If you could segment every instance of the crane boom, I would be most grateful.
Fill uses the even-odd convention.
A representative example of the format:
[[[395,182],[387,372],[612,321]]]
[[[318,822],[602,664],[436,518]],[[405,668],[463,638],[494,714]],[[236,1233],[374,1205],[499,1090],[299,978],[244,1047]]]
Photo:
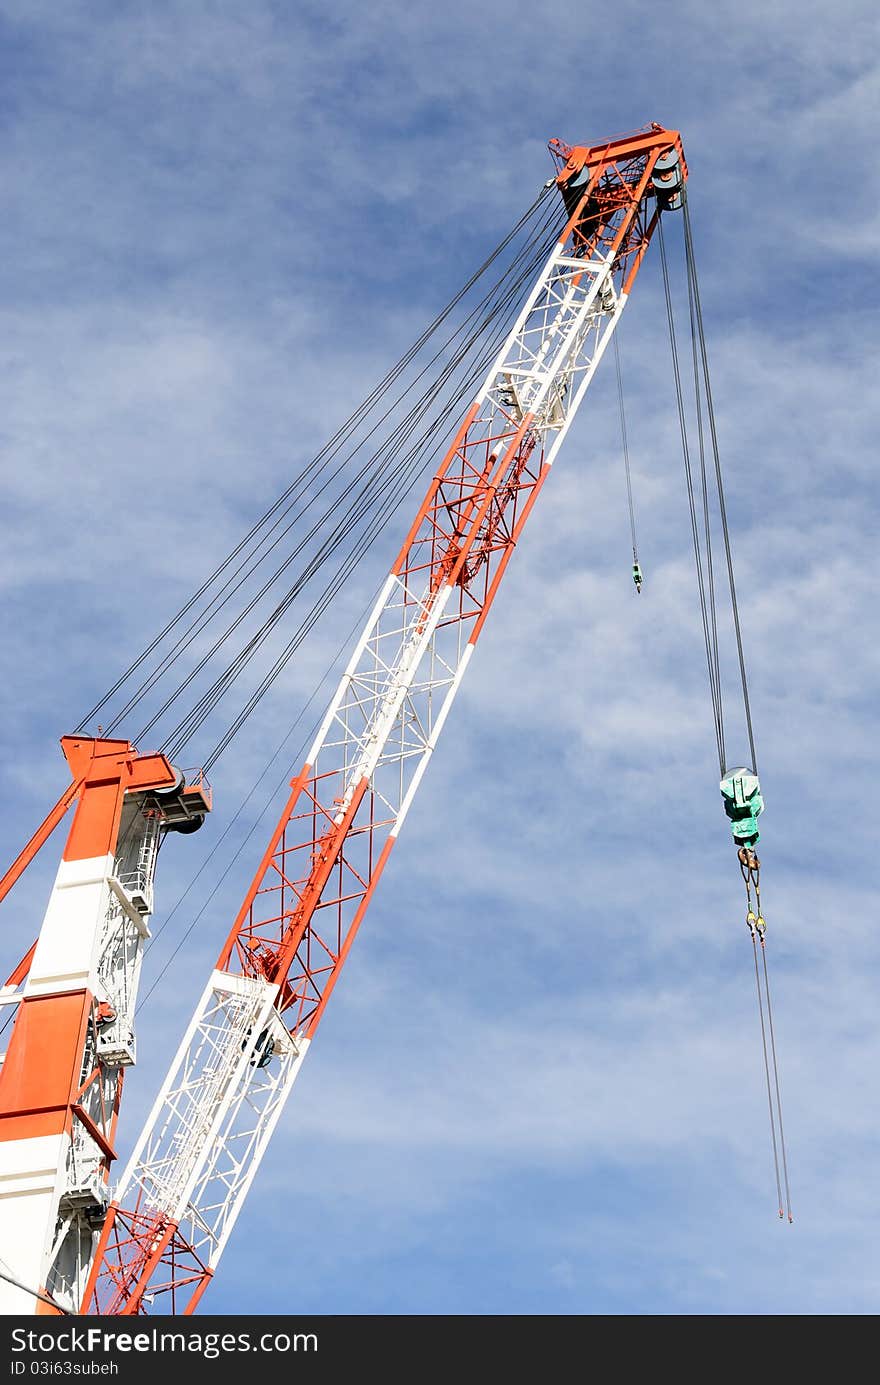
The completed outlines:
[[[80,1311],[119,1315],[146,1312],[149,1304],[174,1313],[193,1313],[216,1267],[426,769],[515,546],[616,325],[662,209],[679,205],[686,170],[678,132],[657,127],[603,146],[569,149],[554,142],[568,221],[431,484],[358,642],[123,1175],[100,1237]]]

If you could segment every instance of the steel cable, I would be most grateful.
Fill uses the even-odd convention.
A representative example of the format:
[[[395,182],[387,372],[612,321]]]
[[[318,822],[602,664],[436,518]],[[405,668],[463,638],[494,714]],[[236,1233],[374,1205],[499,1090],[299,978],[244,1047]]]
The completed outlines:
[[[493,314],[494,308],[472,330],[467,339],[441,374],[440,381],[433,382],[380,446],[367,460],[345,487],[340,496],[336,497],[293,551],[173,692],[139,733],[140,738],[146,736],[169,708],[207,665],[226,640],[252,611],[282,573],[286,571],[333,515],[341,503],[366,476],[365,488],[381,480],[381,469],[389,456],[393,457],[415,422],[422,416],[465,355],[480,339]],[[366,490],[356,493],[348,514],[358,519],[359,508]],[[283,605],[269,617],[270,622],[282,615],[287,606]],[[283,600],[284,604],[300,587],[299,579]],[[335,532],[336,542],[349,530],[344,528],[342,534]],[[511,295],[509,289],[502,303],[508,303]],[[186,642],[191,644],[194,635]]]
[[[721,726],[722,759],[725,760],[724,743],[723,699],[712,545],[712,534],[703,421],[702,392],[700,381],[697,340],[695,325],[694,291],[692,276],[687,273],[689,317],[700,469],[701,492],[703,512],[703,528],[706,558],[706,586],[708,594],[715,681],[719,721]],[[722,767],[722,774],[726,766],[726,762]]]
[[[772,1062],[777,1114],[779,1127],[779,1139],[782,1164],[787,1216],[790,1224],[793,1220],[785,1139],[784,1134],[781,1097],[771,1000],[766,952],[766,948],[762,939],[761,945],[769,1031],[771,1044]],[[782,1211],[780,1204],[780,1216]]]
[[[683,210],[686,254],[689,276],[692,281],[708,417],[712,446],[718,498],[739,667],[745,718],[753,771],[757,774],[758,767],[752,723],[750,703],[728,525],[717,434],[711,388],[702,312],[688,203],[685,192],[683,200]]]
[[[496,352],[506,331],[506,322],[501,327],[477,360],[466,372],[456,391],[386,478],[394,490],[374,493],[364,490],[357,495],[347,514],[327,538],[263,625],[168,737],[166,743],[171,754],[179,753],[278,622],[308,580],[353,529],[379,501],[383,502],[382,514],[357,542],[318,600],[318,610],[309,614],[306,634],[332,596],[372,545],[406,494],[406,488],[415,473],[426,465],[423,456],[429,445],[436,451],[437,435],[473,387],[475,376],[482,374]],[[494,316],[503,315],[517,295],[523,281],[534,272],[534,256],[478,326],[474,339],[485,343],[485,331]],[[395,457],[408,437],[415,418],[424,414],[438,390],[435,384],[406,419],[406,431],[398,430],[388,454]],[[442,371],[440,385],[448,383],[466,353],[460,350]],[[302,628],[294,644],[298,648],[303,633]],[[269,677],[271,682],[280,670],[277,666]],[[543,246],[537,258],[543,257]]]
[[[764,1014],[757,949],[757,941],[753,930],[752,935],[757,994],[759,1010],[764,1068],[765,1073],[771,1136],[779,1215],[783,1216],[779,1158],[771,1086],[771,1082]]]
[[[143,683],[138,687],[107,729],[113,731],[207,627],[219,612],[230,603],[249,578],[343,471],[364,445],[390,416],[396,407],[424,376],[485,305],[491,302],[534,241],[534,236],[502,276],[434,355],[347,456],[336,467],[273,542],[256,557],[252,553],[232,575],[232,580],[245,570],[245,576],[213,598]],[[382,455],[387,441],[369,458],[340,494],[332,500],[320,518],[219,638],[138,735],[145,737],[169,707],[199,674],[222,645],[255,608],[277,580],[290,566],[357,483]],[[324,460],[310,478],[313,483],[339,451],[338,446]],[[292,501],[267,533],[272,534],[293,506]],[[407,419],[418,414],[418,405],[397,427],[407,427]],[[465,346],[467,350],[480,335],[472,331]],[[548,217],[536,233],[539,239],[546,230]],[[426,398],[433,397],[435,387],[429,386]],[[302,499],[302,491],[295,498]]]
[[[720,772],[723,777],[725,769],[724,735],[719,694],[715,679],[716,660],[714,655],[708,613],[691,463],[684,400],[678,356],[669,273],[663,230],[663,216],[658,219],[658,233],[663,281],[683,455],[702,623]]]
[[[307,478],[314,476],[315,467],[327,454],[332,455],[354,432],[359,424],[412,360],[478,280],[513,241],[546,197],[548,189],[543,186],[537,196],[496,248],[421,335],[321,449],[315,458],[304,466],[286,489],[187,601],[83,718],[76,729],[79,733],[104,709],[110,700],[146,661],[168,635],[222,576],[292,496]]]
[[[636,530],[626,418],[618,337],[619,328],[612,334],[615,361],[621,432],[632,546],[633,563],[638,565]]]

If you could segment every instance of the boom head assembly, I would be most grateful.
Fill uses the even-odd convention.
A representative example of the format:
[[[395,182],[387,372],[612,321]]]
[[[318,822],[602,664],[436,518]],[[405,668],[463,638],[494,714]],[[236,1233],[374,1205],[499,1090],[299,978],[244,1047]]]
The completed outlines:
[[[658,212],[681,209],[688,174],[680,133],[654,123],[646,129],[601,145],[572,147],[557,139],[552,139],[548,146],[558,170],[556,180],[567,209],[573,213],[585,192],[590,193],[583,212],[583,219],[588,222],[609,211],[609,197],[617,203],[621,196],[620,185],[637,186],[648,164],[650,180],[647,196],[655,198]]]

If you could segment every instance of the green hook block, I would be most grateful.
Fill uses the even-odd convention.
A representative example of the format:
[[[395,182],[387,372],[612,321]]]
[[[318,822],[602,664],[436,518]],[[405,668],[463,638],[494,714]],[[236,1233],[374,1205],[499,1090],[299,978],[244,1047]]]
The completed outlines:
[[[727,771],[719,784],[725,812],[731,822],[732,834],[738,845],[754,845],[759,839],[757,820],[765,808],[757,775],[746,766]]]

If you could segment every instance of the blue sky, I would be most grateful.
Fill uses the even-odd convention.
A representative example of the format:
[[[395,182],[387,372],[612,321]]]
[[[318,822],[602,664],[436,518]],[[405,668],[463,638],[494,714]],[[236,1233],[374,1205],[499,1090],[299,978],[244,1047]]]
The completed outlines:
[[[748,1314],[875,1313],[880,1306],[877,1243],[875,740],[876,330],[877,176],[871,131],[878,93],[876,10],[867,4],[750,4],[587,5],[181,3],[0,3],[0,241],[3,676],[0,853],[10,860],[65,782],[57,743],[501,238],[550,172],[547,137],[590,143],[656,119],[683,132],[765,798],[763,860],[796,1224],[777,1224],[742,890],[720,805],[657,258],[648,259],[621,327],[645,591],[634,597],[612,379],[598,377],[509,573],[432,767],[204,1307],[208,1312]],[[161,925],[369,599],[366,572],[217,768],[215,820],[162,853],[156,924]],[[143,1010],[139,1066],[127,1086],[122,1149],[132,1140],[260,854],[271,808]],[[9,970],[35,933],[61,845],[56,838],[1,909]],[[144,970],[148,987],[206,896],[213,863],[169,922]]]

